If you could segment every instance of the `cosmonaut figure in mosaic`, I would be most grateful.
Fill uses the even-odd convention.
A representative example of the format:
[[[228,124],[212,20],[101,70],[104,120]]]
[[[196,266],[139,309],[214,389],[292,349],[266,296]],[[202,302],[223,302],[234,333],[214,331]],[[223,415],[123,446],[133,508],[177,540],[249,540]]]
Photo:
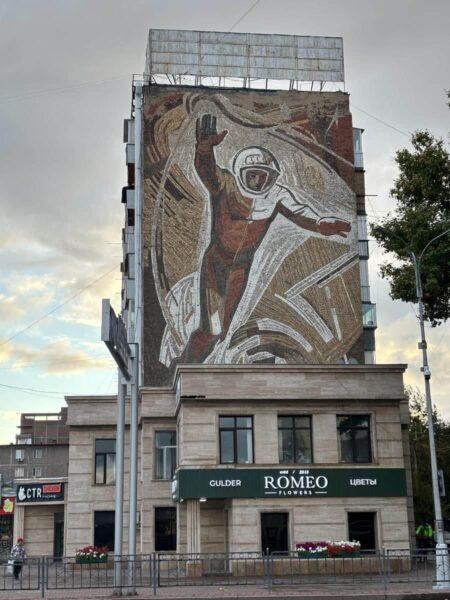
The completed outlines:
[[[306,204],[299,201],[289,189],[277,182],[282,173],[279,163],[273,153],[264,147],[250,146],[237,151],[230,170],[217,165],[214,150],[228,134],[227,129],[217,133],[217,117],[204,113],[196,122],[195,170],[209,194],[211,217],[211,231],[210,242],[203,256],[200,274],[200,318],[198,328],[192,332],[181,358],[181,362],[203,362],[218,343],[225,338],[246,287],[254,256],[274,219],[280,214],[299,227],[326,236],[338,235],[345,238],[351,229],[350,222],[331,216],[320,216]]]
[[[352,123],[346,95],[287,92],[265,93],[242,91],[154,87],[146,98],[144,112],[143,206],[144,368],[147,385],[170,385],[176,364],[319,364],[363,362],[364,358],[358,244]]]

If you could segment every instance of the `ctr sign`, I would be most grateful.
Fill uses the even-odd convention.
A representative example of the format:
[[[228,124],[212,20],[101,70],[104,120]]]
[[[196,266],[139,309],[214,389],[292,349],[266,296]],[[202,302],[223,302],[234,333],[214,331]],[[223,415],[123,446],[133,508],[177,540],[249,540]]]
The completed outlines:
[[[18,486],[17,491],[16,500],[17,504],[24,503],[51,502],[60,502],[64,500],[64,485],[61,481],[57,483],[22,484]]]

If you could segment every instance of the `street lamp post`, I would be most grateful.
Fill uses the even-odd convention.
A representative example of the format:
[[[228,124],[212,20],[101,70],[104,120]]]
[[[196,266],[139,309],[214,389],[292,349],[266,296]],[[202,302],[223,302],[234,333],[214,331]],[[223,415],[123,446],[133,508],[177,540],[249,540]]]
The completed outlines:
[[[424,378],[430,452],[432,479],[432,485],[435,519],[436,545],[436,589],[450,589],[450,573],[448,551],[444,538],[444,530],[439,488],[433,417],[430,382],[431,374],[428,361],[424,319],[423,295],[421,279],[421,262],[424,255],[429,246],[438,239],[449,233],[450,228],[428,242],[418,257],[408,246],[406,242],[400,236],[390,233],[404,244],[411,257],[414,268],[415,276],[416,297],[418,302],[421,339],[418,346],[422,351],[422,365],[421,369]],[[387,231],[382,226],[376,226],[378,230]]]

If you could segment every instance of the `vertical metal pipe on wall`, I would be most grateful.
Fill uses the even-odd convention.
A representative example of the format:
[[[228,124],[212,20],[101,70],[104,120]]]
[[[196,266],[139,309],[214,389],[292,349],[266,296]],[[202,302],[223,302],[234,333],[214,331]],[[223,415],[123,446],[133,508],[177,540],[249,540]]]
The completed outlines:
[[[115,564],[115,587],[120,589],[122,582],[122,566],[121,562],[122,558],[123,528],[123,503],[124,481],[124,443],[125,421],[125,404],[126,390],[120,370],[118,372],[117,420],[116,437],[116,473],[115,506],[114,554]]]
[[[140,349],[142,325],[142,292],[141,263],[141,208],[142,204],[141,177],[142,100],[142,82],[135,83],[134,107],[135,129],[135,270],[135,322],[134,355],[132,361],[130,434],[130,478],[129,501],[129,540],[128,547],[129,561],[128,578],[128,595],[135,595],[135,566],[137,518],[138,436],[138,412],[139,390],[141,378],[141,366]]]
[[[134,117],[135,119],[135,341],[141,348],[142,342],[142,250],[141,235],[142,213],[142,155],[141,151],[142,147],[142,82],[136,82],[135,87]],[[142,370],[142,362],[140,354],[137,358],[139,365],[139,376],[138,385],[141,384]]]

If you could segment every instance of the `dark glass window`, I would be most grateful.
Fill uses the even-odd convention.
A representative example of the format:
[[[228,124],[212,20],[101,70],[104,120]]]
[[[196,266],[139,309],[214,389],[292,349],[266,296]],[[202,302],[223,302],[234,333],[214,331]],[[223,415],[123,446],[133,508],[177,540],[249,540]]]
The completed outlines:
[[[176,551],[176,507],[165,507],[163,508],[155,508],[155,551]]]
[[[348,527],[349,535],[348,539],[351,541],[359,541],[361,545],[361,550],[376,550],[375,519],[375,513],[371,512],[350,512],[348,515]]]
[[[337,418],[338,431],[340,442],[340,458],[341,462],[356,463],[367,463],[372,461],[371,448],[370,423],[370,416],[366,415],[339,415]]]
[[[221,464],[232,463],[238,463],[247,464],[253,462],[253,417],[249,416],[221,416],[219,419],[220,460]]]
[[[288,552],[288,513],[261,513],[261,537],[262,551],[270,553],[275,552]]]
[[[278,416],[278,434],[279,456],[279,462],[283,464],[302,463],[312,463],[312,439],[311,416]]]
[[[116,454],[115,445],[116,443],[114,439],[97,439],[95,442],[95,483],[99,485],[114,484],[115,482],[115,462]]]
[[[107,546],[110,551],[114,551],[114,531],[115,511],[95,511],[94,516],[94,546]]]
[[[176,466],[176,431],[155,431],[155,479],[172,479]]]

